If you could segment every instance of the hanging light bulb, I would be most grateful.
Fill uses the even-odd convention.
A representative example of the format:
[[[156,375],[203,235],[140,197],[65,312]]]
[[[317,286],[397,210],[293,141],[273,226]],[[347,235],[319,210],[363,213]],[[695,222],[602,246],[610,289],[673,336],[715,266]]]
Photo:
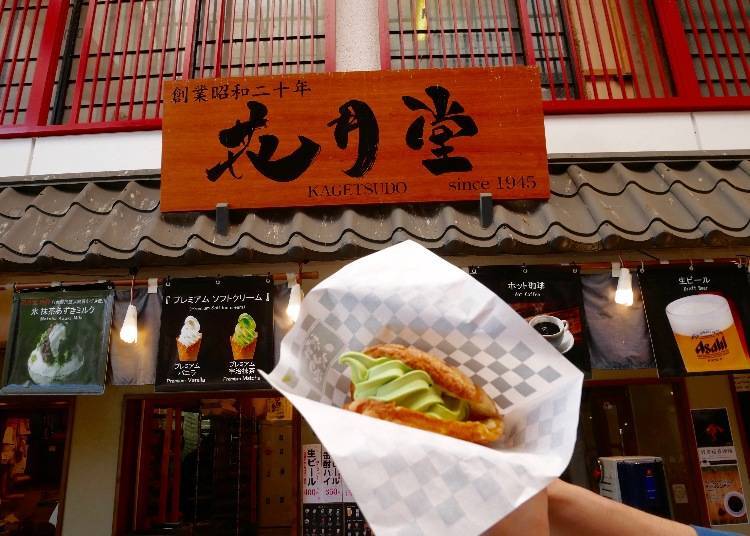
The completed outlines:
[[[120,332],[120,337],[123,342],[130,344],[136,343],[138,330],[137,321],[137,308],[131,303],[128,307],[126,313]]]
[[[137,342],[138,329],[137,322],[137,309],[133,303],[134,281],[134,276],[133,274],[131,281],[130,303],[127,309],[126,313],[120,332],[120,339],[127,344],[132,344]]]
[[[632,277],[630,272],[626,267],[621,267],[619,275],[618,282],[615,294],[615,302],[618,304],[628,306],[632,306],[634,301],[632,285]]]
[[[295,323],[299,315],[303,293],[301,287],[299,283],[295,281],[291,287],[291,290],[288,305],[286,311],[289,318]]]

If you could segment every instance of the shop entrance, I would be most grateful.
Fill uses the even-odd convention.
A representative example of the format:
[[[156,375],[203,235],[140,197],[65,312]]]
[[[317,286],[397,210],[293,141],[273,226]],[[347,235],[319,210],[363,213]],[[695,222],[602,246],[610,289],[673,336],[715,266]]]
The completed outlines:
[[[285,416],[279,409],[280,398],[250,396],[218,397],[213,396],[171,398],[158,397],[126,401],[126,430],[134,431],[124,438],[121,466],[120,498],[116,520],[118,534],[233,535],[271,535],[292,533],[297,520],[297,468],[295,427],[291,411]]]
[[[692,432],[687,421],[684,387],[678,382],[654,381],[632,384],[621,383],[598,385],[594,382],[583,389],[579,435],[572,461],[563,478],[599,493],[600,457],[616,457],[646,456],[662,458],[665,476],[665,493],[668,498],[672,518],[683,523],[702,524],[702,511],[706,508],[700,488],[700,475],[693,455]]]
[[[0,452],[0,533],[8,536],[23,535],[45,536],[59,534],[67,463],[71,410],[69,401],[36,399],[33,403],[27,400],[16,402],[0,402],[0,430],[2,434],[2,446]]]

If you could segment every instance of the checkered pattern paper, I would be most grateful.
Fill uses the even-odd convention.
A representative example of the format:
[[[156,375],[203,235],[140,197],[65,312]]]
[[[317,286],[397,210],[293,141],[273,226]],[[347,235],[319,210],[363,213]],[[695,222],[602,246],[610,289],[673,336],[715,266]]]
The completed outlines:
[[[582,374],[495,294],[458,268],[413,242],[404,242],[354,262],[319,284],[305,297],[297,323],[282,341],[280,362],[268,377],[271,384],[291,400],[326,446],[376,535],[480,534],[538,492],[567,467],[575,443],[582,379]],[[350,390],[348,372],[337,361],[342,353],[380,343],[397,343],[414,346],[446,360],[484,388],[502,410],[506,431],[497,444],[486,447],[341,410]]]

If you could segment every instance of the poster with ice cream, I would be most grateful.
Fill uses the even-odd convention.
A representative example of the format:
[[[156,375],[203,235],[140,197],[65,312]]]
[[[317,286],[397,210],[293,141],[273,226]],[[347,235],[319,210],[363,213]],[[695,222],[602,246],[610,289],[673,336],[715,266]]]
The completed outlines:
[[[15,292],[13,300],[12,322],[4,369],[2,394],[53,394],[57,393],[100,394],[104,391],[104,385],[109,347],[110,326],[115,292],[111,287],[100,285],[43,291]]]
[[[259,374],[259,370],[269,371],[273,366],[273,310],[274,286],[268,277],[246,277],[200,278],[172,279],[165,283],[156,382],[156,391],[230,390],[268,387]]]

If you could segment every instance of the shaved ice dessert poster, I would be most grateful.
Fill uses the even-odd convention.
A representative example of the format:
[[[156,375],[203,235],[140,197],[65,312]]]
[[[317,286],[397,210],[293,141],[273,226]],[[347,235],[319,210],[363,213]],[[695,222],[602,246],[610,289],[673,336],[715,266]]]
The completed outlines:
[[[162,316],[156,382],[156,391],[234,390],[251,388],[267,389],[268,385],[259,374],[259,370],[271,371],[274,363],[273,310],[274,286],[270,276],[169,279],[164,285]]]
[[[47,290],[18,291],[14,293],[10,332],[3,372],[3,383],[2,394],[101,394],[104,390],[114,298],[114,289],[109,285],[58,288]]]

